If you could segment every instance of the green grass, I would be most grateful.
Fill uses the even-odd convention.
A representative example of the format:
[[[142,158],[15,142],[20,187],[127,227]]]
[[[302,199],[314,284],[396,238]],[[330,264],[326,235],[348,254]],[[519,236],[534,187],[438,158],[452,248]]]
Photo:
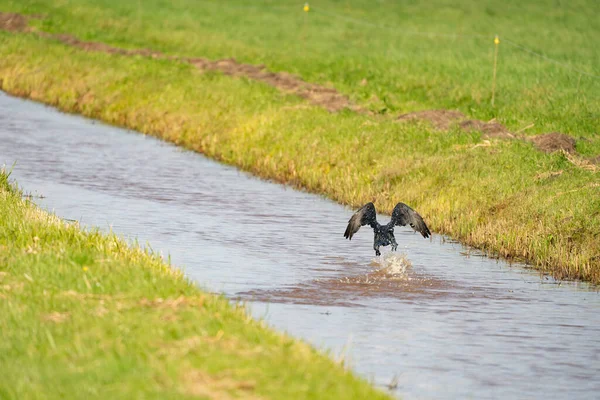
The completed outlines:
[[[95,231],[86,232],[36,208],[32,203],[22,200],[19,192],[9,186],[7,174],[0,172],[0,371],[0,399],[60,399],[69,398],[106,399],[176,399],[199,398],[304,399],[389,398],[309,346],[265,327],[263,323],[251,319],[243,308],[231,305],[225,298],[203,292],[157,256],[136,247],[131,248],[113,234],[105,235]]]
[[[150,48],[171,54],[217,58],[236,57],[239,61],[267,65],[271,70],[296,73],[309,81],[332,85],[356,101],[378,112],[391,114],[431,108],[459,109],[472,117],[486,120],[496,118],[515,130],[534,124],[526,133],[559,131],[593,140],[594,146],[587,143],[579,149],[587,154],[600,154],[600,142],[597,137],[600,121],[600,80],[573,72],[512,46],[509,40],[545,54],[568,66],[600,77],[600,51],[596,44],[600,39],[600,8],[595,0],[578,0],[567,2],[542,0],[478,1],[382,1],[375,3],[365,0],[323,1],[313,4],[309,14],[302,11],[302,1],[278,1],[148,0],[144,2],[107,0],[1,0],[1,8],[22,12],[43,14],[46,18],[33,23],[41,29],[56,33],[71,33],[83,40],[100,41],[128,48]],[[490,106],[494,34],[501,36],[496,107]],[[460,34],[465,36],[442,36],[416,33]]]

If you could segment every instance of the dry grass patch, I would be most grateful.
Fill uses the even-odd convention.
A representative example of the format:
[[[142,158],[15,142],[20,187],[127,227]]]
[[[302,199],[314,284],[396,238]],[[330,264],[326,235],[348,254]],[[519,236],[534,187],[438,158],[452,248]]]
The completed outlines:
[[[66,321],[70,318],[70,314],[67,312],[55,312],[57,311],[50,313],[42,316],[42,320],[55,323],[62,323]]]
[[[237,381],[227,376],[226,374],[212,375],[198,369],[193,369],[186,372],[183,377],[184,385],[184,393],[196,396],[208,398],[212,400],[231,400],[240,398],[251,400],[258,400],[263,398],[253,393],[257,383],[250,381]]]

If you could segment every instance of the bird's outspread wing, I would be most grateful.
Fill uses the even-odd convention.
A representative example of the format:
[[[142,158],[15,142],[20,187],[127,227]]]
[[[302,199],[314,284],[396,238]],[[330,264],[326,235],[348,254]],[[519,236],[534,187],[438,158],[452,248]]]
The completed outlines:
[[[428,238],[431,234],[423,219],[417,212],[407,205],[400,202],[395,207],[393,211],[391,221],[394,226],[404,226],[409,225],[416,231],[420,233],[424,238]]]
[[[376,210],[374,204],[370,202],[361,207],[349,220],[348,225],[344,234],[344,237],[350,240],[355,233],[359,230],[361,226],[367,225],[371,225],[376,223]]]

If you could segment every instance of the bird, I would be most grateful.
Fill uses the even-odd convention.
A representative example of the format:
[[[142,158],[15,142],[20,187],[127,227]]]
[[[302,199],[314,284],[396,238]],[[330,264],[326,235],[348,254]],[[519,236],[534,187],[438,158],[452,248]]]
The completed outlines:
[[[373,203],[369,202],[356,211],[349,220],[344,235],[350,241],[355,233],[359,230],[361,226],[369,225],[374,230],[374,243],[373,248],[377,257],[381,255],[380,247],[391,245],[392,251],[396,251],[398,244],[395,239],[394,234],[394,227],[410,225],[415,231],[420,233],[425,238],[430,237],[431,233],[423,219],[417,212],[407,205],[401,202],[396,205],[393,210],[390,222],[384,226],[378,223],[376,217],[376,210]]]

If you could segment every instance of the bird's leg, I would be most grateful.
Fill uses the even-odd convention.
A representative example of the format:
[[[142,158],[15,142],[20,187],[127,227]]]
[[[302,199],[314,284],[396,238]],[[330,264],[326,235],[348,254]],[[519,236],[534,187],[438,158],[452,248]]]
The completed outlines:
[[[393,234],[393,232],[390,236],[392,247],[391,245],[391,250],[394,251],[396,251],[398,246],[398,243],[397,243]]]
[[[375,249],[376,256],[380,256],[381,254],[379,250],[380,245],[379,247],[379,245],[374,245],[374,251]]]

